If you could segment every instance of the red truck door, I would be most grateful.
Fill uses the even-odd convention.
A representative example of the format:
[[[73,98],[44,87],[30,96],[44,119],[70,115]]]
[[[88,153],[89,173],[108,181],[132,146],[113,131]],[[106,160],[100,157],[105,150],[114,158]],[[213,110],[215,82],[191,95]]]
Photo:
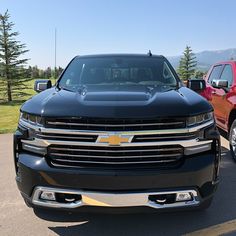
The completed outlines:
[[[227,130],[227,118],[230,111],[231,107],[228,100],[228,93],[232,85],[233,81],[233,72],[231,64],[222,64],[214,66],[209,76],[208,81],[212,89],[212,100],[211,102],[214,108],[214,110],[216,121],[218,126],[225,130]],[[228,88],[217,88],[212,86],[216,80],[227,80],[228,82]]]

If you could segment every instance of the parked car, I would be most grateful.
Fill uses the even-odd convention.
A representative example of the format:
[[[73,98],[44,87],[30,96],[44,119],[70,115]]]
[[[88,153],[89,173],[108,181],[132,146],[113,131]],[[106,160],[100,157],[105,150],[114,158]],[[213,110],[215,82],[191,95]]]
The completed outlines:
[[[200,94],[206,98],[212,105],[214,109],[215,118],[218,127],[227,133],[229,141],[231,153],[236,162],[236,61],[224,61],[226,62],[215,63],[210,69],[207,74],[205,78],[206,84],[206,88],[200,91]]]
[[[14,156],[17,185],[27,205],[33,207],[60,208],[68,210],[84,206],[121,207],[147,207],[157,209],[200,209],[207,208],[211,202],[219,180],[220,141],[213,115],[213,108],[203,97],[182,85],[175,71],[164,56],[155,56],[150,53],[146,55],[100,55],[75,57],[69,64],[53,87],[48,80],[40,80],[35,82],[35,90],[41,92],[24,103],[20,110],[21,113],[18,128],[14,136]],[[198,88],[202,83],[194,83],[191,88]]]

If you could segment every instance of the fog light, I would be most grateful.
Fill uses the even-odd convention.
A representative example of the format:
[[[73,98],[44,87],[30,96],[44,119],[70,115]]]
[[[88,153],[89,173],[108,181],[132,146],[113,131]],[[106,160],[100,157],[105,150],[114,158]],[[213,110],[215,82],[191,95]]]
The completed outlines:
[[[41,199],[55,201],[56,200],[55,193],[53,192],[47,191],[43,191],[40,196]]]
[[[176,196],[176,201],[187,201],[192,200],[192,197],[190,193],[186,192],[180,192],[182,193],[177,193]]]

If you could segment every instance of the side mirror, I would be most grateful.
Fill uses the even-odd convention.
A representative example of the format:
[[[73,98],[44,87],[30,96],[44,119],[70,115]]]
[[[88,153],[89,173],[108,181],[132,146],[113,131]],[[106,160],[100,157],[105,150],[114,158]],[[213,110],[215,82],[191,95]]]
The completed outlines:
[[[199,92],[200,92],[206,89],[206,84],[205,80],[201,79],[189,79],[187,82],[187,87],[194,91]]]
[[[41,92],[47,89],[52,87],[52,85],[51,80],[36,80],[34,86],[34,90],[39,93],[40,92]]]
[[[226,80],[213,80],[212,83],[211,83],[214,88],[222,88],[223,89],[228,88],[228,81]]]

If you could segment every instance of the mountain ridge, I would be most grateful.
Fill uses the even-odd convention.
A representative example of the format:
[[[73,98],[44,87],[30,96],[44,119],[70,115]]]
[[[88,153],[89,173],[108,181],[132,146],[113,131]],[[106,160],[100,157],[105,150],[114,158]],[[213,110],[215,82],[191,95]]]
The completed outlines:
[[[204,71],[207,71],[210,67],[211,65],[221,61],[224,61],[232,59],[236,60],[236,48],[228,48],[230,49],[214,50],[205,50],[201,52],[195,53],[196,58],[198,63],[197,65],[197,69]],[[181,55],[177,56],[171,56],[167,57],[170,62],[174,68],[177,68],[179,64],[180,58],[183,56]]]

